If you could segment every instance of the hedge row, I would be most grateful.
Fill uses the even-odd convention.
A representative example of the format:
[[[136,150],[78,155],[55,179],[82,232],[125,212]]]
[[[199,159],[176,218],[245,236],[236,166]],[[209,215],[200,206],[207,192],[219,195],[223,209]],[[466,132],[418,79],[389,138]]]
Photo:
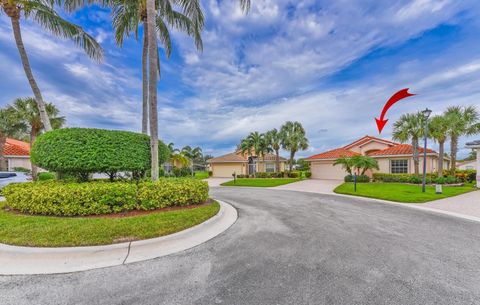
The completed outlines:
[[[23,213],[60,216],[95,215],[123,212],[133,210],[150,210],[173,206],[183,206],[205,202],[208,198],[208,183],[192,179],[161,179],[156,182],[112,182],[94,181],[83,183],[52,181],[11,184],[5,187],[3,191],[8,206]]]
[[[373,180],[376,181],[390,183],[388,182],[405,183],[409,183],[418,184],[422,183],[422,176],[413,174],[393,174],[377,173],[373,173]],[[426,179],[426,183],[430,184],[434,183],[439,184],[452,184],[462,182],[461,180],[453,176],[439,177],[435,174],[427,174]]]
[[[125,131],[84,128],[65,128],[51,131],[41,135],[36,139],[32,147],[31,156],[32,162],[38,166],[53,172],[77,174],[82,177],[88,177],[88,173],[99,173],[132,172],[141,173],[149,170],[151,160],[149,136],[143,134]],[[159,163],[165,162],[169,157],[168,147],[159,140]]]
[[[359,183],[365,183],[370,182],[370,177],[366,175],[357,175],[356,180]],[[344,177],[344,181],[347,182],[354,182],[354,176],[352,175],[348,175]]]

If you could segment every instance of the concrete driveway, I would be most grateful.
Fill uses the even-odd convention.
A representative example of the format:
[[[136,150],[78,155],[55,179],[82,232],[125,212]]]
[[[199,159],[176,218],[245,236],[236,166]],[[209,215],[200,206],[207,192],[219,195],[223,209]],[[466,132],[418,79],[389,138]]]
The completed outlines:
[[[209,178],[204,180],[205,181],[208,183],[209,187],[218,187],[223,183],[234,179],[232,178]]]
[[[480,223],[363,199],[277,190],[245,188],[213,188],[211,192],[214,197],[228,201],[238,208],[239,220],[223,234],[195,248],[169,256],[144,262],[77,273],[57,275],[0,277],[0,305],[16,304],[169,304],[206,304],[263,304],[438,304],[478,304],[480,297]]]
[[[334,194],[333,190],[344,181],[340,180],[333,180],[311,179],[307,179],[301,181],[280,186],[272,188],[273,189],[287,190],[307,192],[317,193],[324,194]]]

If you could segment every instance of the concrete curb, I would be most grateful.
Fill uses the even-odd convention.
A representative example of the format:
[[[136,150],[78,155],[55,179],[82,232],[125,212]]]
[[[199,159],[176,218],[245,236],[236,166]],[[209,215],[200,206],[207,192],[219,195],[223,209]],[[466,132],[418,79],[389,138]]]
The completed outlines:
[[[12,246],[0,243],[0,275],[21,275],[65,273],[81,271],[114,266],[147,260],[172,254],[192,248],[205,242],[224,232],[235,223],[238,217],[237,210],[230,204],[217,200],[221,204],[218,214],[204,222],[188,229],[169,235],[151,239],[103,246],[52,248],[43,248]]]

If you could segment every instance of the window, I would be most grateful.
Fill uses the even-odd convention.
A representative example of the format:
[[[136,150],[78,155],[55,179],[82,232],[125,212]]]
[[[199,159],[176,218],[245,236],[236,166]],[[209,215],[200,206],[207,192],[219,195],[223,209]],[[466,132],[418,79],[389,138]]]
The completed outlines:
[[[408,173],[408,160],[390,160],[390,172],[394,174],[397,173]]]
[[[275,172],[275,163],[266,163],[266,172]]]

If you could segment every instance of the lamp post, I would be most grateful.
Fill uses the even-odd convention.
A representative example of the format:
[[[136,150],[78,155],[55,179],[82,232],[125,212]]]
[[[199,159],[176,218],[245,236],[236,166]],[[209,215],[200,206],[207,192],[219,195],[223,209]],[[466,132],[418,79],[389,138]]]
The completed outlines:
[[[427,149],[428,128],[428,119],[432,112],[433,111],[427,108],[421,112],[423,116],[424,120],[424,144],[423,165],[423,171],[422,188],[422,192],[425,193],[426,191],[426,169]]]

